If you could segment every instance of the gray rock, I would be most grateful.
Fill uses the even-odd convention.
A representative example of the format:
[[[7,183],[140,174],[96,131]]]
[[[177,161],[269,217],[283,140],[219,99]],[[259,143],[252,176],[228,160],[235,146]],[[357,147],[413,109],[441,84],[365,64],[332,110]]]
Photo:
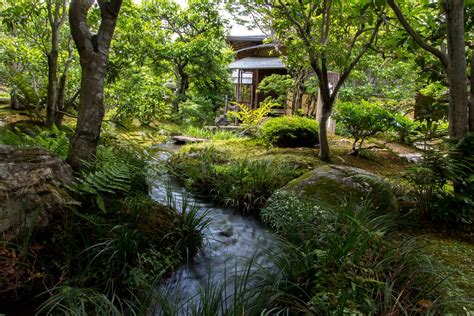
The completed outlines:
[[[226,237],[230,237],[233,236],[233,227],[230,225],[228,225],[224,227],[224,229],[219,232],[219,235]]]
[[[398,211],[398,206],[396,198],[389,184],[383,178],[362,169],[344,166],[334,165],[326,165],[313,170],[290,182],[283,189],[305,199],[311,200],[324,207],[338,208],[346,202],[359,203],[363,201],[370,201],[373,208],[383,211]]]
[[[14,235],[28,225],[34,224],[39,227],[46,227],[52,216],[73,201],[65,189],[65,185],[73,181],[72,169],[58,157],[53,156],[43,149],[37,148],[18,149],[5,145],[0,145],[0,232],[5,234],[7,232]]]

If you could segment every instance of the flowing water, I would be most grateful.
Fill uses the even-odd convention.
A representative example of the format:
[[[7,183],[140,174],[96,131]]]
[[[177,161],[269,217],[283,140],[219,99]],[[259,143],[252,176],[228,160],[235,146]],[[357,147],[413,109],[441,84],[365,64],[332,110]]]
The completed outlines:
[[[209,223],[203,232],[204,243],[197,255],[187,264],[175,271],[167,281],[161,286],[160,291],[165,292],[177,301],[185,301],[183,309],[188,309],[191,305],[198,306],[203,293],[209,293],[217,289],[224,292],[224,298],[228,301],[232,300],[234,289],[240,278],[246,277],[244,271],[249,271],[250,275],[262,269],[275,269],[268,254],[279,248],[276,236],[263,226],[255,219],[243,216],[228,208],[218,206],[189,193],[174,179],[165,173],[152,183],[151,197],[162,204],[168,204],[171,194],[178,210],[183,202],[193,205],[206,215]],[[169,144],[159,145],[158,159],[165,162],[180,146]],[[156,314],[160,314],[159,307]]]

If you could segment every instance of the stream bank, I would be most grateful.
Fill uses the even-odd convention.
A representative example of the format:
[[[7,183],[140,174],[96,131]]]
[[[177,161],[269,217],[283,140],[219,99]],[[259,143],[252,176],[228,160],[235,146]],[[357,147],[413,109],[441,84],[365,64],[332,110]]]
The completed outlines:
[[[152,181],[151,197],[156,201],[165,205],[171,202],[176,209],[189,212],[190,208],[197,209],[198,214],[204,216],[207,224],[203,232],[203,245],[195,257],[172,274],[159,289],[175,306],[181,313],[187,313],[194,308],[200,309],[202,297],[212,292],[218,296],[224,309],[228,308],[234,299],[235,287],[250,286],[252,281],[242,284],[245,279],[262,269],[269,271],[275,268],[271,256],[279,250],[279,238],[256,219],[243,216],[233,209],[219,206],[189,192],[178,181],[168,174],[164,174],[159,178]],[[169,159],[181,146],[172,144],[165,144],[156,147],[159,151],[157,160],[163,163]],[[161,314],[163,307],[158,306],[156,315]],[[222,293],[214,293],[218,288]]]

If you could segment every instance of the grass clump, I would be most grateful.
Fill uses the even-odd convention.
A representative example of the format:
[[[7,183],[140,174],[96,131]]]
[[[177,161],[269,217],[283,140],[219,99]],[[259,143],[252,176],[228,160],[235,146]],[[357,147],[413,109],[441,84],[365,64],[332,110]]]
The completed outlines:
[[[253,160],[249,159],[237,160],[229,160],[213,147],[208,147],[194,152],[175,155],[171,161],[171,169],[188,187],[215,199],[219,202],[246,212],[253,212],[257,214],[260,209],[275,190],[283,186],[289,181],[299,176],[302,172],[295,167],[286,163],[276,162],[272,160]]]

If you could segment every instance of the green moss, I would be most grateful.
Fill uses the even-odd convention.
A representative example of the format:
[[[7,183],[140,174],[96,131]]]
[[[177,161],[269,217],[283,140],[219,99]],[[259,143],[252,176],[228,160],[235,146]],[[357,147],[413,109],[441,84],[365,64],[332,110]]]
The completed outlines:
[[[342,168],[330,165],[326,165],[315,169],[318,171],[311,171],[297,179],[290,182],[285,188],[304,198],[315,201],[323,207],[338,208],[349,203],[360,203],[368,200],[375,208],[385,211],[398,211],[396,200],[390,186],[381,179],[376,178],[376,176],[368,174],[363,171]]]
[[[429,234],[421,237],[419,242],[423,245],[426,253],[439,260],[448,270],[450,274],[448,279],[449,283],[444,285],[449,287],[448,295],[450,299],[457,301],[461,301],[462,305],[471,313],[474,313],[474,267],[473,263],[474,253],[474,244],[453,239],[440,235]]]

